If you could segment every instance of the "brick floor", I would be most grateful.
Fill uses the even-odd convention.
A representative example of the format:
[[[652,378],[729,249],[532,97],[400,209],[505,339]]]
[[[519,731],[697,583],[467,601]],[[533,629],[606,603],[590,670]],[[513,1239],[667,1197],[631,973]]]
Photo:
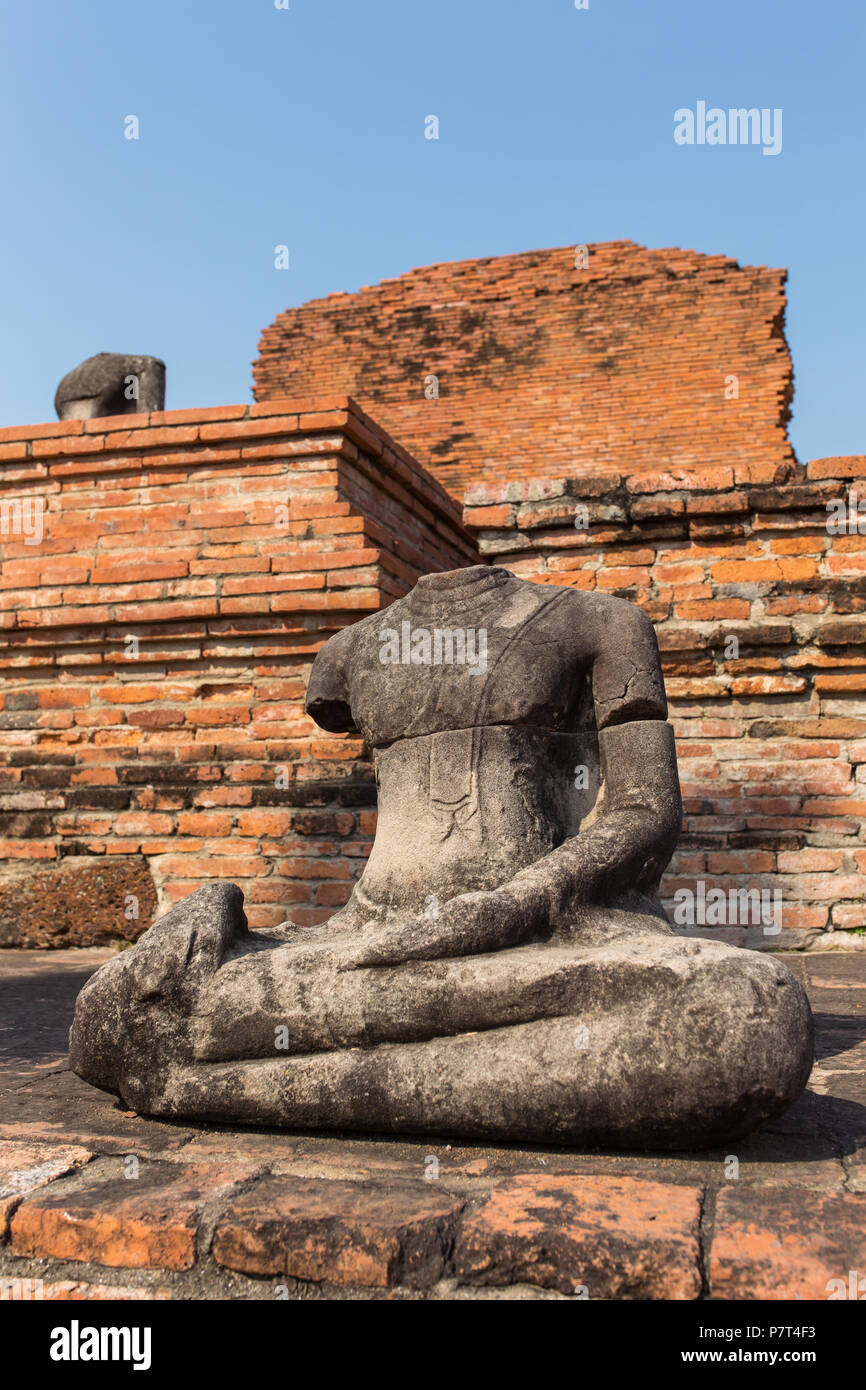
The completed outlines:
[[[0,952],[0,1299],[41,1297],[56,1300],[348,1298],[447,1299],[531,1298],[780,1300],[866,1297],[866,955],[796,955],[785,958],[809,988],[818,1027],[818,1060],[806,1094],[785,1116],[726,1152],[643,1155],[257,1130],[146,1121],[82,1082],[65,1067],[65,1046],[75,995],[89,973],[111,954],[102,950],[40,952]]]
[[[695,1299],[701,1292],[699,1229],[702,1188],[628,1177],[539,1175],[534,1173],[500,1182],[480,1209],[465,1219],[454,1254],[454,1270],[459,1282],[479,1286],[530,1283],[589,1298],[626,1298]]]

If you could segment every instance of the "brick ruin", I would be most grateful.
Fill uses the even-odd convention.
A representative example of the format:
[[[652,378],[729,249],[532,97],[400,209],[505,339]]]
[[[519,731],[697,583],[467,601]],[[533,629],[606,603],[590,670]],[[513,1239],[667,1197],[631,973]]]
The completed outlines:
[[[591,248],[584,266],[573,248],[428,268],[361,292],[285,311],[265,333],[255,372],[258,404],[16,427],[0,431],[0,698],[0,945],[62,946],[136,937],[161,910],[211,876],[231,877],[245,889],[251,925],[324,920],[344,902],[364,864],[375,826],[375,783],[360,740],[323,734],[303,714],[303,694],[313,655],[332,632],[404,594],[420,574],[489,560],[539,582],[603,589],[640,605],[656,623],[677,739],[686,812],[684,835],[665,882],[669,903],[679,886],[764,887],[782,892],[782,933],[768,939],[759,926],[706,929],[743,944],[809,948],[866,940],[866,534],[827,529],[827,505],[866,485],[866,457],[797,462],[785,432],[793,378],[783,330],[784,273],[713,257],[613,243]],[[39,517],[40,536],[20,534],[25,517]],[[439,397],[424,395],[428,376],[438,377]]]
[[[257,400],[321,393],[325,386],[351,394],[456,497],[478,482],[634,471],[642,467],[727,466],[733,462],[783,465],[794,458],[785,430],[793,394],[792,364],[784,334],[785,272],[677,249],[649,250],[626,241],[581,248],[569,247],[423,268],[352,295],[336,294],[281,313],[263,334],[253,376]]]

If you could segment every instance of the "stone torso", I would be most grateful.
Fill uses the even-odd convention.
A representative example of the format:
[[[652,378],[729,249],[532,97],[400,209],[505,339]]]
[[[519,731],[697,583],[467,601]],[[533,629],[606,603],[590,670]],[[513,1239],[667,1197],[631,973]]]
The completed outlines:
[[[375,844],[353,899],[373,917],[388,909],[432,910],[455,893],[493,888],[573,836],[591,816],[599,793],[598,714],[592,692],[601,630],[598,608],[571,591],[517,581],[506,570],[475,567],[466,571],[423,577],[409,595],[333,638],[314,665],[307,697],[308,711],[327,728],[359,731],[374,751],[381,818]],[[658,701],[659,691],[638,693],[638,701]],[[625,690],[627,679],[614,678],[615,690]]]

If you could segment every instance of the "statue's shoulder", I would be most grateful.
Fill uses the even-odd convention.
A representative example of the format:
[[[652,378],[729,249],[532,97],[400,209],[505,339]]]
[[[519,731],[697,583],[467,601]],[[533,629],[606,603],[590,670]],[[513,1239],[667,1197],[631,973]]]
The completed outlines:
[[[355,622],[333,634],[322,646],[314,659],[308,682],[305,703],[306,712],[321,727],[331,732],[357,732],[351,705],[352,669],[362,632],[382,620],[382,613],[377,612]]]
[[[655,630],[652,621],[638,606],[623,598],[598,590],[582,590],[564,585],[542,584],[535,581],[519,581],[521,589],[536,593],[541,603],[550,596],[554,601],[549,604],[551,617],[569,624],[577,623],[582,631],[597,634],[601,645],[621,643],[623,639],[634,641],[655,643]]]
[[[563,586],[546,607],[540,607],[537,622],[543,624],[564,655],[577,660],[581,668],[590,672],[598,729],[633,720],[667,719],[667,707],[657,641],[653,622],[639,607],[620,597],[596,590],[578,590]],[[541,594],[556,586],[527,583],[524,587]]]

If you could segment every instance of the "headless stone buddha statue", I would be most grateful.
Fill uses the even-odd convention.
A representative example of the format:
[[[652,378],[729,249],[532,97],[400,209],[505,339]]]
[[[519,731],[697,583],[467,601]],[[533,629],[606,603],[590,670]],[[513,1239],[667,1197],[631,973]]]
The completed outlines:
[[[321,925],[248,930],[238,887],[214,882],[190,895],[87,983],[79,996],[71,1036],[72,1067],[143,1114],[209,1121],[633,1148],[690,1148],[730,1142],[791,1105],[805,1085],[812,1061],[812,1020],[804,989],[778,958],[677,934],[666,919],[656,890],[681,828],[681,800],[654,628],[637,607],[613,597],[521,581],[502,568],[480,566],[422,577],[406,597],[331,637],[314,660],[306,711],[326,731],[362,734],[375,759],[380,819],[369,860],[345,907]]]

